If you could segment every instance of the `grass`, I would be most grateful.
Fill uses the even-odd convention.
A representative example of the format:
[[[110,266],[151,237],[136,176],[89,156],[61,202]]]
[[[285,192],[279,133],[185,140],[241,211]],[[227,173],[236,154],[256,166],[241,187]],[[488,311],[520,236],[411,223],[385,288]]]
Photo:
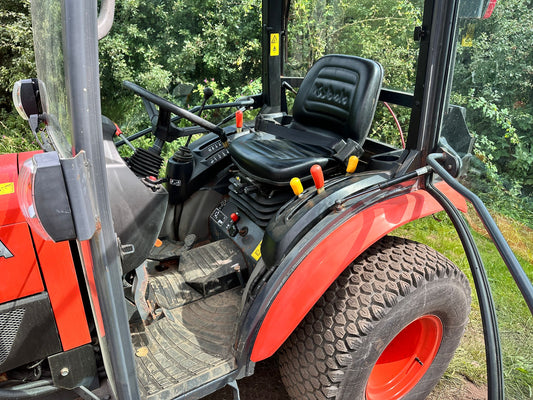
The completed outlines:
[[[483,227],[474,212],[469,211],[467,218],[471,226],[487,272],[496,307],[503,355],[506,399],[533,399],[533,319],[526,304],[495,247],[483,232]],[[416,221],[396,231],[396,235],[403,236],[426,244],[436,249],[455,263],[470,279],[472,290],[472,308],[469,324],[461,344],[445,375],[442,385],[456,385],[470,382],[479,387],[484,387],[486,383],[485,351],[480,312],[469,266],[460,241],[452,224],[443,212],[435,216]],[[495,219],[530,279],[533,280],[533,230],[508,218],[498,215]]]
[[[8,113],[4,110],[0,108],[0,154],[24,152],[25,151],[35,150],[39,148],[35,141],[27,122],[22,119],[16,112]]]

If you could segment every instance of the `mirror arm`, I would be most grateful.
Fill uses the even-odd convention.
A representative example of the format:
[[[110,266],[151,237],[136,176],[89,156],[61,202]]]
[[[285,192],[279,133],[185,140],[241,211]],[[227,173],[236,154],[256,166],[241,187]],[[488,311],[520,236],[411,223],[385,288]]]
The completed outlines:
[[[112,26],[114,18],[115,0],[102,0],[101,3],[100,11],[97,22],[98,26],[98,40],[104,38],[109,32]]]

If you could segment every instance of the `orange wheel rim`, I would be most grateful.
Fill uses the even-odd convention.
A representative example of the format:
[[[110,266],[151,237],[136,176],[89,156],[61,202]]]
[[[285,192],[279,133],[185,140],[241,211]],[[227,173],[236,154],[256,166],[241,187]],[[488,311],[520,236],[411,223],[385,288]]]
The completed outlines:
[[[437,316],[427,315],[413,321],[395,336],[380,355],[370,374],[366,389],[366,400],[398,400],[413,389],[431,365],[439,349],[442,339],[443,329],[441,320]]]

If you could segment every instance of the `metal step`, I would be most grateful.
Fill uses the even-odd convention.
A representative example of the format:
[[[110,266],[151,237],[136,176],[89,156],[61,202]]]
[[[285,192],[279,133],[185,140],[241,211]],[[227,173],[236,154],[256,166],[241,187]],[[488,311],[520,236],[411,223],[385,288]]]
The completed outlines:
[[[172,398],[188,392],[216,379],[227,375],[237,369],[232,346],[238,319],[241,294],[241,288],[239,287],[172,309],[167,309],[162,317],[145,326],[142,321],[138,321],[130,326],[135,354],[141,395],[142,399]]]

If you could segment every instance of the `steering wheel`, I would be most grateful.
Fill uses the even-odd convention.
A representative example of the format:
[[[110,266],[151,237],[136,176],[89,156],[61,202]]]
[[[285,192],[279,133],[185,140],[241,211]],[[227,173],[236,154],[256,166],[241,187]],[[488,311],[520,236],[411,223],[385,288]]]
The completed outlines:
[[[166,134],[168,134],[170,126],[170,113],[172,113],[186,119],[195,124],[207,130],[216,134],[220,139],[226,148],[228,144],[226,134],[222,128],[176,105],[161,97],[156,95],[145,89],[129,81],[124,81],[123,86],[138,95],[145,100],[160,107],[158,115],[152,105],[148,105],[145,101],[145,105],[150,116],[151,120],[157,115],[158,119],[155,134],[160,139],[165,140],[167,139]],[[158,130],[166,132],[162,134],[163,137],[158,136]]]

